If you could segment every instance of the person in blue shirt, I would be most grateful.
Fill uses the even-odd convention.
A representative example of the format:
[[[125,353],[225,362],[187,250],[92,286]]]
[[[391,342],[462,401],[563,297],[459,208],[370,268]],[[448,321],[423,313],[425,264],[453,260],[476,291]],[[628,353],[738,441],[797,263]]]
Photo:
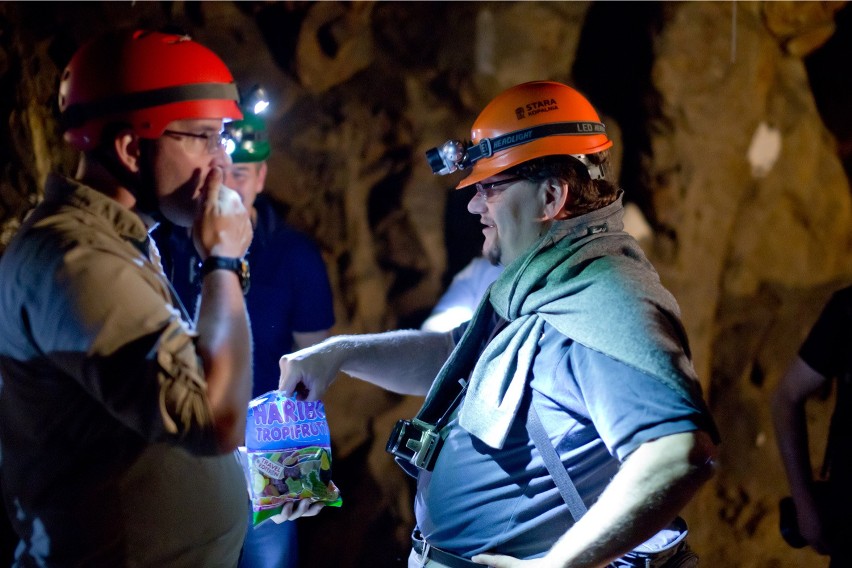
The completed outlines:
[[[697,557],[686,542],[688,529],[678,513],[713,474],[719,435],[699,388],[677,304],[633,237],[623,230],[623,192],[607,179],[609,150],[613,145],[592,105],[572,87],[550,81],[536,81],[509,88],[486,106],[471,128],[471,144],[451,141],[426,154],[435,173],[471,170],[457,187],[475,187],[467,208],[483,224],[483,257],[504,267],[469,321],[450,331],[398,330],[374,334],[340,335],[281,358],[281,390],[311,401],[321,397],[341,371],[396,393],[427,396],[415,419],[397,423],[386,448],[417,481],[414,508],[416,522],[408,568],[558,566],[619,567],[697,566]]]
[[[316,244],[308,236],[287,225],[272,199],[263,194],[268,170],[267,160],[271,152],[265,120],[244,108],[244,119],[226,124],[232,163],[225,171],[225,185],[235,190],[250,213],[255,235],[246,256],[251,266],[250,286],[245,296],[253,338],[253,398],[278,388],[279,371],[278,362],[281,353],[310,346],[328,337],[334,320],[331,288],[323,260]],[[240,568],[292,568],[299,566],[295,522],[267,523],[252,528],[249,506],[249,527],[240,557]],[[188,233],[180,228],[163,226],[155,234],[165,269],[181,301],[190,313],[194,312],[199,292],[200,275],[194,246]]]

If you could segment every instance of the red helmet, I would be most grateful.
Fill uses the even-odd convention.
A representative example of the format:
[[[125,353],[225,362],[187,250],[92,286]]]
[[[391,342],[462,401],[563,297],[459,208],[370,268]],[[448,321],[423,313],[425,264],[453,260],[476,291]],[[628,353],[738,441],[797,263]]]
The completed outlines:
[[[509,88],[493,99],[478,116],[471,129],[472,153],[477,153],[471,173],[458,184],[457,188],[466,187],[531,159],[551,155],[571,155],[576,157],[600,152],[612,146],[598,115],[587,99],[573,88],[553,81],[533,81]],[[484,143],[488,148],[479,153]]]
[[[127,123],[135,134],[143,138],[159,138],[168,124],[175,120],[203,118],[242,119],[238,104],[239,94],[232,75],[222,60],[207,48],[182,35],[137,30],[111,33],[89,41],[76,52],[62,74],[59,90],[59,106],[66,130],[65,139],[81,150],[91,149],[99,143],[104,126],[111,123]]]

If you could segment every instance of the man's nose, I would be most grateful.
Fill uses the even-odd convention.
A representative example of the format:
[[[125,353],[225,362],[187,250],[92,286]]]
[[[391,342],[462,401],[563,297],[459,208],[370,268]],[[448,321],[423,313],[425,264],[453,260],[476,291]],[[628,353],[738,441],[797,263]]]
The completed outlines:
[[[228,176],[228,169],[233,163],[230,155],[223,146],[221,146],[212,154],[211,167],[220,167],[224,169],[226,179]],[[227,181],[225,180],[228,186]]]
[[[485,208],[485,198],[476,190],[468,203],[467,208],[470,213],[477,214],[484,212]]]

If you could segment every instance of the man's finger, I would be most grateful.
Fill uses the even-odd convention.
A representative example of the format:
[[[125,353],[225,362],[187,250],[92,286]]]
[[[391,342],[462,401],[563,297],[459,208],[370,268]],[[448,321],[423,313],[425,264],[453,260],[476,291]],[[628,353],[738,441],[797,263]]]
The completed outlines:
[[[269,518],[277,524],[282,524],[280,523],[286,522],[292,519],[293,515],[294,502],[291,501],[284,504],[280,513]]]
[[[289,369],[290,362],[285,355],[279,359],[280,378],[279,379],[279,390],[283,391],[287,396],[291,396],[294,386],[294,381],[290,374]]]
[[[208,204],[214,205],[218,203],[220,190],[223,180],[224,175],[222,169],[219,167],[213,167],[210,171],[202,187],[202,201]]]
[[[514,558],[507,556],[483,553],[474,556],[470,559],[475,563],[485,565],[494,568],[507,568],[512,565]]]
[[[299,502],[296,513],[297,517],[309,517],[317,515],[324,506],[324,502],[313,502],[308,499],[304,499]]]
[[[277,524],[289,521],[294,521],[302,517],[311,517],[317,515],[324,506],[324,502],[313,502],[308,499],[302,499],[297,502],[289,502],[284,505],[280,513],[269,518]]]

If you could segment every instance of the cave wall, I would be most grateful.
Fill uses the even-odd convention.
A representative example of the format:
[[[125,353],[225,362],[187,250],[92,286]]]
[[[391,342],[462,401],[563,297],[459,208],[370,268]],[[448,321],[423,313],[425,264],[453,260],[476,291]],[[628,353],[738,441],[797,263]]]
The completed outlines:
[[[268,190],[286,209],[289,220],[320,243],[335,293],[336,333],[372,332],[419,325],[448,280],[477,251],[482,237],[464,206],[469,195],[451,190],[458,178],[433,177],[423,157],[425,150],[450,138],[465,138],[478,111],[498,92],[517,83],[542,77],[572,83],[592,98],[617,145],[616,156],[627,201],[643,214],[651,232],[641,243],[681,305],[697,370],[723,435],[720,473],[685,511],[694,545],[707,565],[722,567],[825,566],[827,562],[808,550],[789,550],[777,534],[777,501],[787,490],[768,415],[768,397],[830,292],[852,281],[852,203],[844,161],[848,162],[850,129],[837,128],[848,105],[839,91],[824,90],[817,101],[807,62],[845,31],[836,25],[850,10],[841,2],[284,2],[7,2],[0,4],[0,105],[8,119],[0,127],[0,251],[14,233],[22,217],[40,198],[43,181],[50,169],[73,173],[77,156],[62,143],[55,102],[58,74],[79,43],[106,26],[175,27],[212,48],[228,63],[242,89],[261,83],[273,97],[270,132],[273,147]],[[341,376],[325,399],[334,442],[335,480],[343,492],[345,506],[299,522],[304,566],[402,566],[411,524],[411,485],[383,450],[387,434],[397,418],[413,416],[420,403]],[[827,427],[831,395],[809,406],[809,420],[817,430]],[[821,463],[820,436],[814,436],[814,464]]]

